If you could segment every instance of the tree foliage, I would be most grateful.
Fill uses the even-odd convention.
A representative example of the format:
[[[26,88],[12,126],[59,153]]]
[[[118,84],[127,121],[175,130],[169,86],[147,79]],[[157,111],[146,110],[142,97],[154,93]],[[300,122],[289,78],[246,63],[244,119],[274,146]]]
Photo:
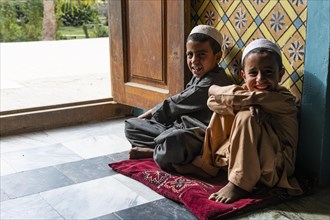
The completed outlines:
[[[0,0],[0,42],[40,41],[42,37],[43,9],[43,0]],[[55,6],[56,27],[59,28],[63,25],[68,26],[77,26],[86,27],[93,30],[92,36],[99,37],[107,36],[107,28],[101,25],[99,14],[97,7],[101,1],[93,0],[54,0]],[[57,33],[57,39],[60,38],[58,31]],[[103,3],[104,3],[108,0],[104,0]]]
[[[1,0],[0,5],[0,42],[26,41],[35,41],[40,40],[42,27],[43,7],[42,0],[25,1],[15,0]]]
[[[94,0],[77,0],[73,1],[69,0],[58,0],[57,5],[57,10],[60,10],[61,18],[61,22],[66,26],[79,26],[88,24],[93,23],[99,23],[98,12],[97,10],[92,7],[96,4]]]

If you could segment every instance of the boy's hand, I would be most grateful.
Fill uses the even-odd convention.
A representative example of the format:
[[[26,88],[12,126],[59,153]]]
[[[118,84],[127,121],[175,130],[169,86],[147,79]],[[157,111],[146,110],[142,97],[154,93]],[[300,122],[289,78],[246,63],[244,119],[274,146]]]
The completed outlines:
[[[152,109],[151,109],[146,112],[138,116],[137,118],[142,119],[151,119],[152,115]]]
[[[217,94],[219,89],[220,87],[221,89],[221,87],[217,85],[214,85],[210,86],[210,87],[208,91],[208,95],[211,96],[213,96]]]
[[[252,117],[255,117],[257,121],[257,123],[261,124],[262,123],[266,121],[270,118],[270,114],[269,114],[263,110],[260,106],[256,105],[252,106],[250,106],[249,109]]]

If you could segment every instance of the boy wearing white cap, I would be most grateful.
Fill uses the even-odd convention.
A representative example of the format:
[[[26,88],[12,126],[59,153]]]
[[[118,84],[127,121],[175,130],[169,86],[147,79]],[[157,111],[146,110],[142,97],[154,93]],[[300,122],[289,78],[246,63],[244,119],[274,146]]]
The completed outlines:
[[[301,194],[301,189],[293,176],[298,136],[297,108],[295,98],[287,89],[278,85],[284,73],[280,49],[277,45],[266,39],[259,39],[251,42],[245,49],[242,58],[242,69],[241,74],[245,81],[243,86],[234,85],[221,87],[212,85],[209,90],[208,106],[214,113],[206,132],[202,154],[196,157],[191,164],[182,166],[175,166],[178,172],[185,173],[197,173],[204,176],[215,176],[221,168],[226,167],[228,171],[228,184],[218,191],[210,195],[209,199],[224,203],[231,203],[247,195],[259,183],[271,187],[276,186],[286,188],[290,194]]]
[[[163,169],[168,171],[173,170],[172,164],[184,164],[188,163],[198,155],[202,148],[206,128],[210,121],[213,112],[207,107],[208,90],[211,85],[218,85],[223,86],[232,84],[232,82],[225,73],[223,69],[218,66],[222,55],[221,49],[222,37],[218,30],[208,25],[199,25],[192,29],[187,39],[186,48],[187,64],[193,76],[189,83],[186,86],[185,90],[165,100],[153,108],[136,118],[132,118],[125,121],[125,134],[132,147],[129,153],[129,159],[135,159],[153,157],[156,163]]]

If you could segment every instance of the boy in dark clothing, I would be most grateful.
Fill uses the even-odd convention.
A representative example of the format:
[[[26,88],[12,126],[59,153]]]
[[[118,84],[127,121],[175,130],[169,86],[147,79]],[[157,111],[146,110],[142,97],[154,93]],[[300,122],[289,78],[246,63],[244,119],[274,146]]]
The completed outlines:
[[[129,119],[125,121],[125,134],[128,141],[132,144],[132,148],[129,153],[129,159],[135,159],[153,157],[158,166],[165,170],[173,170],[172,164],[185,164],[191,162],[200,152],[202,148],[206,128],[210,121],[213,112],[207,107],[208,90],[211,85],[216,85],[223,86],[233,84],[225,73],[223,69],[218,66],[222,54],[221,50],[222,38],[221,34],[213,27],[206,25],[199,25],[192,29],[187,39],[186,48],[187,64],[193,75],[185,90],[165,100],[153,108],[136,118]]]

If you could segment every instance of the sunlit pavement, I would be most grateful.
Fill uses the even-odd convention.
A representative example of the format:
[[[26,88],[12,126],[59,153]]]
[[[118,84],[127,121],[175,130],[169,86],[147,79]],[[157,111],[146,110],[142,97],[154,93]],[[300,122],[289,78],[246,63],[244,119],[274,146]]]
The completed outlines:
[[[1,101],[0,110],[2,111],[52,105],[99,99],[107,98],[111,97],[110,69],[109,54],[109,38],[95,38],[93,39],[70,40],[54,41],[25,42],[11,43],[0,43],[0,60]]]

